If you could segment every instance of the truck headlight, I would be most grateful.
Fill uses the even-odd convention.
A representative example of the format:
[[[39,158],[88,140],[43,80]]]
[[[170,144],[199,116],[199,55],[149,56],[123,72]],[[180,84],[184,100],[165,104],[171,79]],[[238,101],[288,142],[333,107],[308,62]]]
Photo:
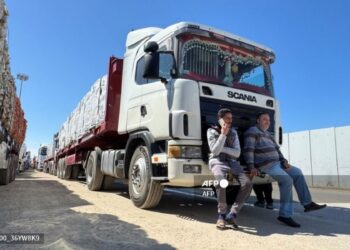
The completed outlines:
[[[172,145],[168,146],[168,158],[178,158],[197,159],[201,159],[202,157],[202,151],[200,146],[177,146]]]

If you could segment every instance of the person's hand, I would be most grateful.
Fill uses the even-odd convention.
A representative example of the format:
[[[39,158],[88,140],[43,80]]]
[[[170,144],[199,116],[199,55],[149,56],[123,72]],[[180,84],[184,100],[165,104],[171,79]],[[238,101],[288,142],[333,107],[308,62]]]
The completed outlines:
[[[289,170],[292,166],[287,162],[289,161],[285,161],[282,163],[285,170]]]
[[[228,134],[230,130],[230,126],[226,123],[224,123],[221,128],[221,134],[226,135]]]
[[[253,179],[253,177],[258,175],[258,170],[256,168],[252,168],[250,172],[251,179],[252,177]]]

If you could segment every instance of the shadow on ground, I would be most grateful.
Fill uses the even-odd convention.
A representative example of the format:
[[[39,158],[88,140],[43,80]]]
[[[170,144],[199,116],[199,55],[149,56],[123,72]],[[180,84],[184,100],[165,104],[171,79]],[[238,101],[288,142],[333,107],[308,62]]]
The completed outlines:
[[[56,181],[48,180],[38,180],[30,177],[31,173],[24,173],[23,179],[19,179],[7,186],[0,186],[0,209],[1,213],[0,224],[0,233],[44,233],[44,244],[22,245],[0,244],[0,248],[6,249],[17,248],[31,248],[35,249],[39,248],[62,249],[175,249],[167,244],[160,244],[155,240],[148,237],[146,233],[138,226],[119,219],[115,216],[103,214],[89,213],[82,213],[74,211],[74,207],[87,206],[92,205],[71,192],[63,185]]]
[[[297,221],[302,224],[301,228],[291,228],[277,221],[279,204],[276,201],[274,210],[270,210],[263,208],[257,208],[252,205],[255,200],[254,197],[250,197],[247,202],[248,204],[241,211],[238,218],[241,231],[251,234],[261,236],[267,236],[275,234],[293,235],[295,234],[321,236],[325,236],[350,235],[350,209],[342,207],[333,207],[329,206],[325,209],[308,213],[304,213],[301,205],[295,202],[295,215],[292,217]],[[174,214],[180,218],[187,220],[198,221],[213,224],[214,228],[216,221],[216,200],[200,197],[193,197],[185,195],[175,192],[170,191],[166,192],[157,208],[152,211],[170,214]],[[192,191],[189,189],[190,194],[194,192],[198,193],[198,191]]]

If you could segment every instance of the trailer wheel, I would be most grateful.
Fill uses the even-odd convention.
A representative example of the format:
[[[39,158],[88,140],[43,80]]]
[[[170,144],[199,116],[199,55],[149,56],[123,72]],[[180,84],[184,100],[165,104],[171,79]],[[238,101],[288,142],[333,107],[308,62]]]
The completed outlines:
[[[116,178],[112,177],[113,176],[104,175],[102,187],[102,190],[113,190],[115,186],[115,182]]]
[[[0,185],[7,185],[9,183],[10,179],[10,172],[9,168],[5,168],[7,169],[0,169]]]
[[[71,177],[73,179],[78,179],[80,167],[80,165],[75,165],[71,166],[72,170]]]
[[[49,174],[52,175],[53,175],[53,166],[51,160],[48,164],[49,168]]]
[[[95,150],[90,153],[85,171],[86,171],[86,182],[89,190],[93,191],[97,191],[101,189],[103,178],[103,174],[100,169],[101,165],[101,150],[97,149]]]
[[[12,165],[10,173],[10,178],[9,182],[11,182],[15,180],[17,169],[18,164],[18,160],[16,158],[12,158],[13,162],[12,160]]]
[[[53,162],[51,162],[51,175],[56,175],[55,163]]]
[[[157,206],[162,196],[163,192],[163,186],[159,183],[155,182],[151,180],[152,175],[151,162],[148,150],[146,146],[140,145],[142,146],[137,147],[131,159],[129,170],[129,191],[130,197],[133,202],[135,206],[145,209],[152,208]]]
[[[55,176],[57,176],[58,169],[57,171],[58,167],[58,162],[55,163],[54,161],[52,164],[53,174]]]
[[[62,159],[59,159],[57,166],[57,176],[60,180],[61,178],[61,169]]]
[[[72,167],[71,166],[67,166],[66,163],[65,159],[63,159],[62,163],[61,167],[62,165],[62,179],[68,180],[70,178],[72,170]]]
[[[43,169],[43,173],[47,173],[47,163],[44,163]]]

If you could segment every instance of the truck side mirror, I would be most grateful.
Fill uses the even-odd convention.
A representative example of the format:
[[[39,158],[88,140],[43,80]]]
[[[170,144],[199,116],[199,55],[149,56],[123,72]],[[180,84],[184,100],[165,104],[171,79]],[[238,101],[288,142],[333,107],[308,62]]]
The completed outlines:
[[[158,52],[151,52],[146,54],[145,57],[144,72],[143,76],[144,78],[155,79],[160,79],[163,83],[167,83],[169,79],[173,78],[171,77],[176,77],[177,74],[176,69],[176,65],[174,55],[172,51],[162,51]]]
[[[153,41],[151,41],[147,43],[144,47],[144,52],[148,53],[151,52],[155,52],[159,49],[159,45],[155,42]]]
[[[144,57],[145,60],[143,77],[145,78],[152,79],[159,79],[159,53],[157,52],[148,52]]]

